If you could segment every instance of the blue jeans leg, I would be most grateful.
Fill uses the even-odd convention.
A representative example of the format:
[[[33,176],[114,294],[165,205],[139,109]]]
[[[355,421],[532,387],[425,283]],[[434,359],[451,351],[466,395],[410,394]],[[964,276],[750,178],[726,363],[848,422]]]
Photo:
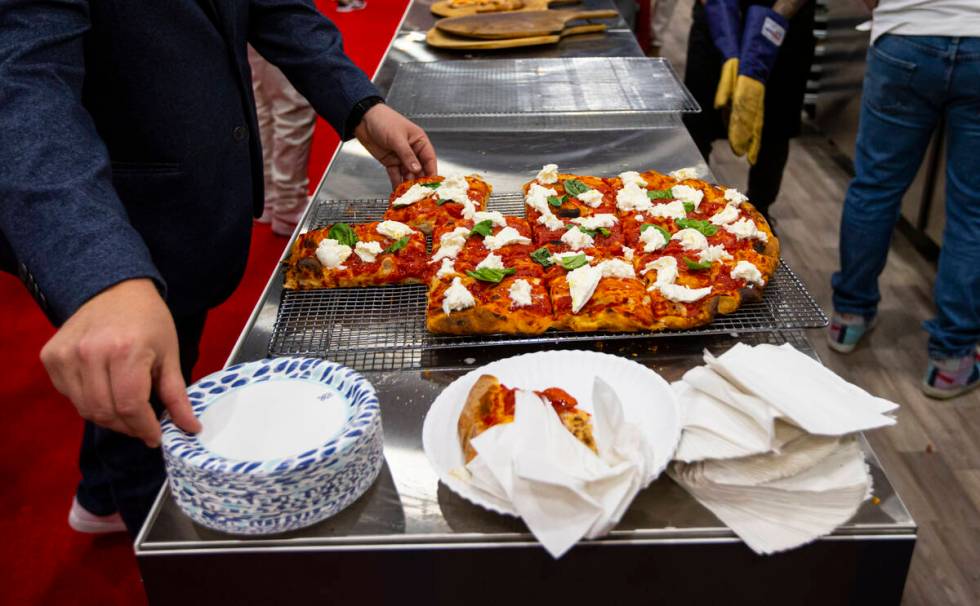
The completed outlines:
[[[935,358],[951,358],[970,355],[980,338],[980,38],[963,38],[957,45],[949,87],[947,109],[946,221],[937,277],[934,292],[937,316],[924,324],[929,334],[929,354]]]
[[[941,91],[944,69],[942,59],[905,42],[900,36],[884,35],[869,49],[855,159],[856,176],[850,185],[845,199],[840,231],[840,270],[832,276],[833,302],[835,311],[872,317],[880,300],[878,279],[885,265],[894,227],[899,215],[902,199],[917,171],[940,115],[940,99],[930,91]]]

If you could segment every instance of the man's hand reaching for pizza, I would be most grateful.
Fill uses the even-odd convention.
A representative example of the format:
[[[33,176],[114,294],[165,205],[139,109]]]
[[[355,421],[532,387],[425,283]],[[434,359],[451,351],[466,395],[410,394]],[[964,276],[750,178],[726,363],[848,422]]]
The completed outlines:
[[[378,104],[368,109],[354,132],[355,136],[362,144],[385,168],[393,187],[406,180],[437,174],[437,163],[435,151],[425,132],[418,126],[384,104]]]
[[[177,334],[170,312],[150,279],[135,279],[122,282],[100,293],[81,306],[63,325],[41,350],[41,359],[56,389],[71,400],[82,417],[104,427],[139,438],[151,447],[159,446],[161,439],[160,425],[149,402],[151,394],[155,392],[180,428],[196,433],[202,428],[191,409],[180,367]]]

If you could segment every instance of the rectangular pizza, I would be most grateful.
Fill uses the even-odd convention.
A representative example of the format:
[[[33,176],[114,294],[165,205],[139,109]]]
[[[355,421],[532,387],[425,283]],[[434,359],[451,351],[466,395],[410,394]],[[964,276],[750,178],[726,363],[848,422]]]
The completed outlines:
[[[301,234],[293,244],[289,257],[285,262],[285,289],[312,289],[342,287],[373,286],[396,284],[421,283],[428,274],[425,235],[395,220],[378,222],[351,225],[341,223]]]

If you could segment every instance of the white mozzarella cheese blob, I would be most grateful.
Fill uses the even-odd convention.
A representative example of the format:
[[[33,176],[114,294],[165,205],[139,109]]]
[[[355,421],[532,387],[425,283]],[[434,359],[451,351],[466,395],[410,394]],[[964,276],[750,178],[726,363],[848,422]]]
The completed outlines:
[[[740,279],[753,284],[763,285],[764,281],[760,270],[752,263],[741,259],[732,270],[730,276],[734,279]]]
[[[557,196],[557,191],[552,188],[546,188],[542,187],[536,183],[532,183],[529,189],[525,200],[527,204],[539,212],[541,216],[538,218],[537,222],[553,230],[561,229],[564,225],[562,221],[555,217],[547,200],[548,197]]]
[[[690,228],[684,228],[672,235],[671,240],[679,241],[682,248],[686,251],[700,251],[706,249],[708,246],[707,238],[698,230]],[[645,231],[651,231],[650,228]]]
[[[502,227],[506,227],[507,223],[503,214],[498,211],[477,211],[473,213],[472,219],[476,224],[486,220],[490,220],[492,224]]]
[[[632,261],[635,253],[634,249],[629,247],[623,246],[622,248],[623,252],[623,256],[626,261]]]
[[[393,240],[397,240],[401,238],[416,233],[413,229],[407,225],[396,221],[387,220],[380,222],[376,229],[377,233]]]
[[[321,265],[329,269],[347,269],[341,265],[352,253],[352,247],[340,244],[337,240],[328,238],[321,241],[317,248],[315,254]]]
[[[536,181],[546,185],[556,183],[558,180],[559,173],[557,164],[545,164],[536,177]]]
[[[679,169],[670,172],[669,175],[674,178],[680,180],[693,179],[697,179],[699,174],[696,167],[687,167]]]
[[[732,188],[727,188],[724,192],[724,198],[728,204],[733,205],[739,205],[744,202],[745,202],[749,199],[743,194],[736,189]]]
[[[509,291],[509,295],[512,302],[511,308],[517,308],[532,305],[531,287],[530,283],[524,279],[517,279],[511,285]]]
[[[561,241],[569,246],[574,252],[594,245],[594,239],[589,235],[583,232],[576,227],[567,230],[561,237]]]
[[[411,205],[425,199],[436,195],[436,189],[417,183],[411,186],[406,192],[392,202],[392,206],[396,208]]]
[[[649,211],[653,205],[644,188],[632,182],[627,184],[617,192],[616,199],[617,208],[622,211],[627,212],[631,212],[635,211],[644,212]]]
[[[686,218],[687,212],[681,200],[675,200],[665,204],[658,204],[654,205],[647,211],[650,216],[660,218],[666,218],[679,219]]]
[[[716,262],[724,260],[731,260],[733,257],[725,250],[724,246],[719,244],[720,245],[710,245],[699,253],[698,258],[699,262]]]
[[[666,246],[667,242],[660,230],[654,227],[649,227],[641,231],[639,239],[644,244],[643,249],[644,252],[653,252]]]
[[[602,271],[602,277],[625,278],[636,278],[635,270],[631,264],[619,259],[609,259],[598,264]]]
[[[738,207],[733,205],[726,205],[723,209],[713,215],[710,220],[711,223],[720,226],[727,225],[735,221],[739,216]]]
[[[438,250],[433,257],[430,263],[434,263],[445,258],[455,259],[465,244],[470,231],[467,227],[458,227],[451,232],[443,234],[440,238],[440,245]]]
[[[591,189],[576,196],[575,197],[592,208],[600,206],[604,198],[603,193],[595,189]]]
[[[601,227],[611,228],[619,221],[615,215],[608,213],[601,213],[588,217],[579,217],[570,220],[572,222],[590,230],[595,230]]]
[[[657,276],[655,282],[648,290],[658,290],[666,299],[676,302],[686,303],[696,301],[710,294],[712,289],[709,287],[697,289],[693,289],[675,283],[678,275],[677,262],[674,257],[665,256],[647,264],[641,272],[645,273],[652,270],[657,270]]]
[[[502,257],[491,252],[476,266],[477,270],[484,268],[497,269],[504,269]]]
[[[443,309],[447,315],[453,311],[458,311],[466,309],[475,305],[475,300],[473,296],[462,283],[460,277],[455,277],[450,285],[446,290],[444,294]]]
[[[704,193],[702,191],[686,185],[676,185],[671,188],[671,193],[673,197],[682,202],[687,202],[693,204],[695,210],[697,210],[704,197]]]
[[[565,275],[569,287],[572,304],[572,313],[578,313],[589,300],[594,293],[597,286],[602,277],[602,268],[595,266],[585,265],[569,272]]]
[[[725,229],[737,237],[738,240],[751,239],[757,239],[763,242],[768,242],[768,237],[766,233],[759,231],[755,223],[750,218],[744,218],[724,226]]]
[[[633,184],[639,187],[644,187],[648,184],[640,175],[637,171],[626,171],[618,175],[624,186]]]
[[[436,277],[439,278],[447,277],[455,275],[456,273],[454,265],[454,260],[450,258],[444,258],[439,269],[436,273]]]
[[[376,261],[376,256],[383,252],[381,245],[375,241],[368,242],[358,241],[355,246],[354,251],[361,260],[366,263],[372,263]]]
[[[489,250],[496,250],[504,246],[512,244],[531,244],[531,239],[522,235],[513,227],[507,226],[502,229],[496,234],[484,238],[484,246]]]

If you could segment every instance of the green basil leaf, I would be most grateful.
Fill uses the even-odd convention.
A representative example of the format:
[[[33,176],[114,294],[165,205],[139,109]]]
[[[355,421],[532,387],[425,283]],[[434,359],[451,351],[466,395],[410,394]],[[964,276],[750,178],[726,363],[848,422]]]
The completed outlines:
[[[568,199],[568,195],[564,195],[560,197],[554,196],[550,196],[546,199],[551,206],[559,207]]]
[[[452,200],[446,199],[440,199],[437,201],[437,205],[440,206],[451,201]]]
[[[647,195],[649,199],[671,199],[674,197],[670,188],[662,190],[651,190],[647,191]]]
[[[551,251],[546,247],[542,247],[530,253],[530,257],[536,262],[546,268],[552,266],[553,262],[551,259]]]
[[[711,262],[700,262],[694,261],[685,256],[683,259],[689,270],[695,271],[699,271],[706,270],[711,268]]]
[[[395,241],[383,251],[386,253],[393,253],[398,251],[406,247],[410,239],[410,236],[405,236]]]
[[[560,263],[563,268],[570,271],[586,265],[588,262],[586,255],[584,253],[579,255],[560,257]]]
[[[695,207],[693,203],[684,201],[683,204],[686,213],[689,213],[695,211]]]
[[[611,235],[611,231],[608,228],[604,227],[598,227],[598,232],[603,236],[607,237]]]
[[[346,245],[353,248],[356,244],[358,239],[353,229],[347,223],[336,223],[328,230],[328,238],[336,240],[340,244]]]
[[[487,219],[475,224],[470,233],[469,236],[476,234],[486,237],[492,235],[493,224],[492,220]]]
[[[420,184],[424,187],[427,187],[432,189],[436,189],[441,186],[441,182],[432,182],[430,183],[426,183]]]
[[[566,193],[574,197],[593,189],[576,179],[564,180],[563,185]]]
[[[711,236],[717,233],[718,227],[705,220],[691,219],[684,218],[676,220],[677,225],[683,229],[694,229],[706,236]]]
[[[565,228],[566,230],[577,229],[581,232],[591,237],[595,237],[597,230],[587,228],[583,226],[576,224],[568,224]]]
[[[515,273],[517,269],[511,268],[506,268],[502,269],[485,267],[472,271],[467,271],[468,275],[478,280],[488,282],[499,283],[504,277]]]

